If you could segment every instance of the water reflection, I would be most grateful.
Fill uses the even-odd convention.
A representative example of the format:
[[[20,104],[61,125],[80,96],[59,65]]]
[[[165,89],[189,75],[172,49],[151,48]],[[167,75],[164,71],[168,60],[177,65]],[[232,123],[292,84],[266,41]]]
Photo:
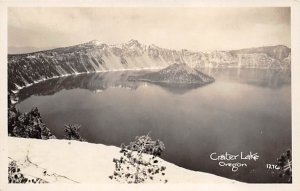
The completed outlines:
[[[64,89],[66,90],[75,89],[86,89],[96,93],[102,92],[108,88],[126,88],[132,90],[136,90],[138,87],[150,85],[146,82],[129,81],[128,77],[147,73],[147,71],[128,71],[124,72],[111,72],[87,74],[83,74],[74,76],[70,76],[48,80],[24,89],[19,92],[19,99],[21,102],[32,95],[52,95]],[[214,77],[218,81],[229,81],[247,84],[261,87],[274,88],[280,88],[291,83],[291,74],[290,70],[275,70],[253,69],[201,69],[201,71]],[[154,83],[169,92],[176,94],[184,94],[192,90],[202,87],[202,85],[195,85],[179,86],[160,83]]]
[[[103,73],[81,74],[58,78],[45,81],[42,82],[21,90],[19,93],[19,99],[20,101],[24,100],[32,95],[39,95],[37,96],[46,95],[52,95],[62,90],[79,89],[86,89],[96,93],[102,92],[108,88],[114,87],[121,88],[127,88],[132,90],[136,89],[140,86],[146,83],[138,83],[127,81],[128,76],[132,74],[132,72],[105,72]]]
[[[280,88],[284,86],[284,85],[288,85],[291,84],[291,71],[289,70],[281,70],[259,69],[215,69],[209,68],[211,69],[201,69],[201,71],[213,76],[217,79],[223,81],[228,80],[237,82],[241,83],[245,83],[251,85],[270,88]]]

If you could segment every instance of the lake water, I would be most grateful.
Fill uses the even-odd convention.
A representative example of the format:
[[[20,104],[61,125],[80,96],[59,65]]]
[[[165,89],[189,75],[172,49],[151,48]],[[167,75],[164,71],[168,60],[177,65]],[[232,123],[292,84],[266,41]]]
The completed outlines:
[[[263,70],[253,69],[224,69],[222,70],[205,70],[205,72],[215,77],[216,81],[211,84],[197,88],[182,88],[170,87],[127,81],[128,76],[144,72],[113,72],[81,75],[49,80],[20,91],[20,102],[16,107],[23,112],[29,111],[34,105],[40,110],[43,120],[53,134],[60,138],[64,138],[64,124],[71,123],[77,123],[82,125],[80,131],[82,136],[90,142],[118,146],[122,143],[129,143],[138,135],[143,135],[149,132],[152,138],[162,140],[165,144],[166,149],[161,157],[166,160],[184,168],[211,173],[225,177],[242,181],[260,183],[283,182],[287,179],[278,177],[278,171],[266,168],[266,164],[276,164],[279,155],[291,147],[291,78],[290,71]],[[232,167],[220,166],[218,161],[210,159],[211,153],[224,154],[227,152],[233,155],[255,153],[260,156],[258,160],[245,160],[224,161],[228,163],[244,163],[248,166],[241,167],[236,171],[232,171]]]

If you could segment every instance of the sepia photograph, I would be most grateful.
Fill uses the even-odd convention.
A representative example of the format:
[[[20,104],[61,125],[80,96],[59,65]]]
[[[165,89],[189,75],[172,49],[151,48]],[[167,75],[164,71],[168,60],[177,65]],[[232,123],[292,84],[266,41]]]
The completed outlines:
[[[291,6],[262,7],[127,7],[16,7],[7,8],[7,164],[7,184],[158,184],[252,184],[259,183],[292,185],[293,181],[292,147],[291,34]]]

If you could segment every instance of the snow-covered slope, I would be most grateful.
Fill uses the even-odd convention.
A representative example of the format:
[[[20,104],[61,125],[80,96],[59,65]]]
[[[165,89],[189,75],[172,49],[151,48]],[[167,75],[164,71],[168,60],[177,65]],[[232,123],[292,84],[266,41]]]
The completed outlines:
[[[8,137],[8,151],[9,161],[16,161],[25,177],[35,178],[38,177],[46,182],[53,183],[118,183],[108,178],[113,173],[115,165],[112,160],[120,157],[120,148],[113,146],[107,146],[100,144],[93,144],[85,142],[51,139],[47,140],[31,139]],[[159,159],[159,163],[164,166],[166,166],[165,176],[163,178],[168,180],[168,183],[239,183],[239,182],[207,173],[193,171],[182,168],[161,159]]]
[[[34,83],[38,83],[44,80],[61,76],[84,73],[104,71],[154,69],[162,69],[174,63],[186,63],[191,67],[199,67],[197,68],[209,67],[220,68],[218,67],[275,68],[282,69],[290,67],[290,48],[283,46],[275,46],[255,48],[230,51],[215,51],[210,53],[187,51],[189,50],[176,50],[161,48],[155,45],[144,45],[135,40],[131,40],[126,43],[118,45],[109,45],[95,40],[90,42],[73,46],[60,48],[32,53],[15,55],[8,55],[8,88],[12,93],[23,87],[28,86]]]
[[[174,63],[176,64],[171,65],[166,68],[156,72],[148,73],[143,75],[137,76],[132,76],[131,80],[135,80],[151,82],[156,83],[177,84],[182,84],[186,85],[191,84],[197,84],[202,85],[214,82],[214,78],[207,75],[197,70],[190,67],[187,64],[183,63],[179,63],[181,64]]]

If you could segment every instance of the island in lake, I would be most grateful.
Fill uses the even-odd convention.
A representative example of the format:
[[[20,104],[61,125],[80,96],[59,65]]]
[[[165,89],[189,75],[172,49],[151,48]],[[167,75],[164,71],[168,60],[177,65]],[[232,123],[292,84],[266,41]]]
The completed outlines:
[[[127,79],[130,81],[141,81],[153,83],[158,84],[162,84],[174,86],[193,86],[195,85],[200,86],[208,84],[214,82],[215,80],[214,78],[197,70],[197,69],[192,68],[186,64],[184,63],[176,63],[174,64],[169,66],[159,71],[148,73],[142,75],[136,76],[131,76]]]

